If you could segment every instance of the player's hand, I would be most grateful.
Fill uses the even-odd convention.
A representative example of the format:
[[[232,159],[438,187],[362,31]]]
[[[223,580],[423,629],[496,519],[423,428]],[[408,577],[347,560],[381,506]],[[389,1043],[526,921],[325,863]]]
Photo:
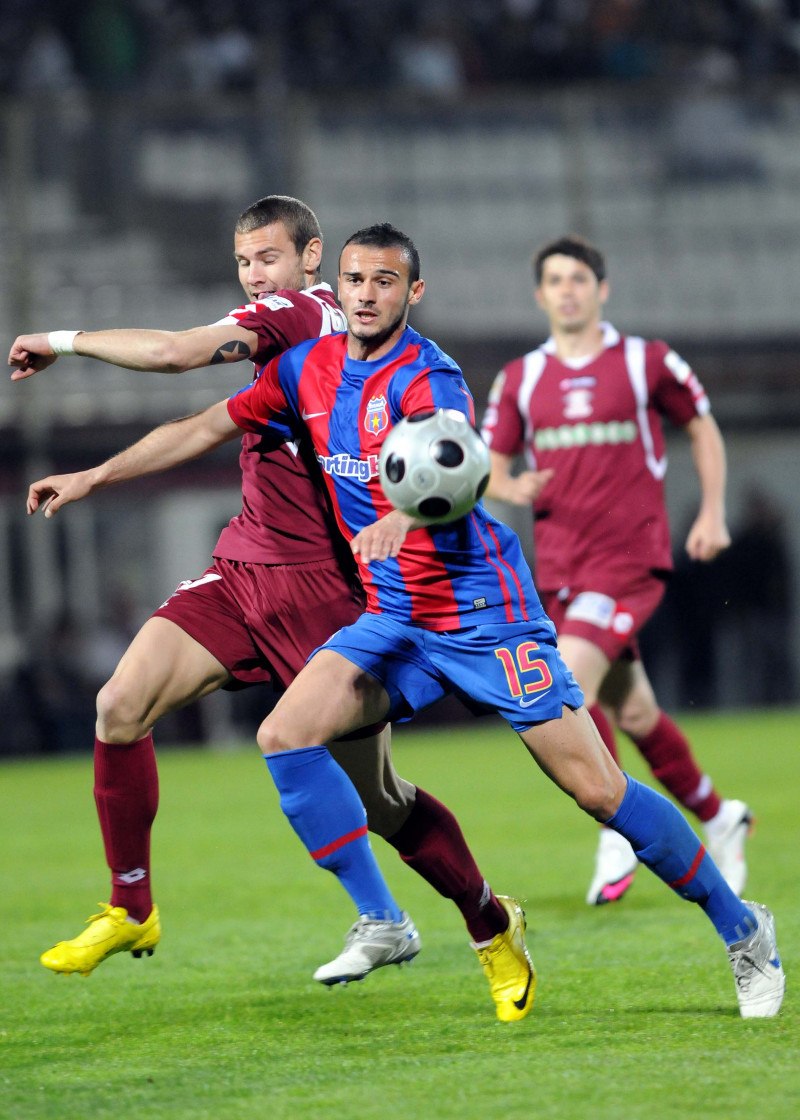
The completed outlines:
[[[686,552],[691,559],[706,562],[713,560],[720,553],[730,546],[731,538],[724,520],[716,516],[701,513],[693,524],[689,532],[686,543]]]
[[[57,360],[58,355],[54,354],[49,344],[47,333],[19,335],[10,349],[8,363],[13,369],[11,380],[20,380],[28,377],[48,367]]]
[[[374,560],[384,561],[398,555],[409,530],[421,526],[426,523],[416,521],[408,515],[398,510],[394,510],[382,518],[361,530],[351,541],[351,548],[354,555],[360,555],[363,562],[368,563]]]
[[[552,468],[535,471],[524,471],[512,478],[508,478],[502,499],[512,504],[523,506],[529,505],[537,499],[546,485],[552,478],[555,472]]]
[[[81,499],[92,493],[95,488],[92,470],[70,474],[49,476],[30,485],[27,500],[27,513],[32,514],[41,508],[46,518],[50,518],[64,505]]]

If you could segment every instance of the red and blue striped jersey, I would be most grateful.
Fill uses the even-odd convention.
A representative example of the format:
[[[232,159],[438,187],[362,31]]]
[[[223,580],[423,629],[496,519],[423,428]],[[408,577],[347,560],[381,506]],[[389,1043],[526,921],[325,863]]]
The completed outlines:
[[[294,347],[265,365],[257,379],[228,400],[228,410],[236,425],[252,433],[269,430],[270,422],[285,422],[287,412],[308,430],[325,480],[339,528],[347,540],[392,509],[380,486],[378,464],[380,448],[389,430],[404,416],[443,407],[457,409],[474,422],[474,403],[457,364],[433,343],[408,327],[390,352],[376,361],[358,361],[347,356],[347,335],[335,334]],[[452,523],[410,531],[397,558],[366,564],[359,560],[359,573],[367,594],[367,611],[433,631],[455,630],[480,623],[525,621],[544,615],[516,533],[489,515],[479,503],[469,515]]]

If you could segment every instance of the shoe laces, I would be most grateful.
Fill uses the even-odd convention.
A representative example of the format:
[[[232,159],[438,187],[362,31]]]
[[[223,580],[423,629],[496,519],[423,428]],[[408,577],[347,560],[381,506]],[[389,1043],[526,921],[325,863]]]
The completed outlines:
[[[101,919],[107,917],[111,917],[112,906],[109,904],[98,902],[97,905],[101,908],[100,912],[92,915],[84,921],[88,925]]]
[[[487,972],[494,972],[495,964],[499,959],[503,957],[505,952],[512,952],[510,944],[510,940],[507,936],[508,930],[505,933],[494,939],[490,945],[476,950],[481,964]]]
[[[741,948],[729,952],[735,979],[738,988],[745,992],[749,989],[750,984],[756,973],[763,971],[759,964],[759,957],[764,956],[759,951],[761,947],[762,933],[760,925],[743,944]]]
[[[753,977],[757,969],[756,963],[753,957],[743,950],[741,953],[735,955],[733,962],[733,968],[735,981],[739,989],[745,992],[748,990]]]
[[[345,946],[349,947],[357,937],[370,933],[370,929],[391,924],[393,924],[388,922],[362,915],[350,928],[345,936]]]

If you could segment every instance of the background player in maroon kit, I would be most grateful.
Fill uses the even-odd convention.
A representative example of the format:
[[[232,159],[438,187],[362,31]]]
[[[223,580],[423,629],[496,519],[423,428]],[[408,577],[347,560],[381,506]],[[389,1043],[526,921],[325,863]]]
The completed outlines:
[[[363,608],[363,595],[350,555],[334,526],[315,468],[309,474],[303,450],[279,432],[274,439],[245,433],[242,442],[243,509],[220,534],[212,566],[198,578],[185,581],[142,627],[99,697],[95,754],[95,796],[112,882],[111,900],[83,934],[44,953],[42,963],[57,972],[89,972],[113,952],[150,952],[160,939],[160,919],[150,891],[150,832],[159,799],[152,729],[160,717],[217,689],[271,680],[284,688],[300,669],[309,653],[336,629],[354,620]],[[250,358],[259,366],[293,344],[347,327],[328,285],[318,283],[323,238],[315,215],[303,202],[283,196],[268,196],[246,209],[235,224],[234,253],[248,303],[213,325],[176,333],[139,329],[21,335],[11,347],[12,379],[21,379],[52,364],[59,353],[73,352],[134,369],[173,372]],[[398,776],[392,766],[388,728],[375,730],[367,741],[333,744],[333,753],[354,781],[367,809],[370,828],[386,838],[406,861],[446,897],[455,900],[477,942],[492,938],[508,927],[508,914],[484,882],[452,814],[437,800]],[[175,425],[164,426],[167,439],[177,432]]]
[[[686,549],[690,558],[708,562],[729,545],[724,498],[726,468],[723,442],[701,385],[687,364],[664,343],[622,336],[600,317],[609,292],[603,257],[598,250],[578,237],[565,237],[542,248],[534,259],[537,302],[549,319],[551,337],[539,348],[508,364],[495,379],[482,430],[491,451],[492,471],[487,496],[524,506],[534,501],[536,583],[546,610],[558,629],[560,650],[585,694],[586,703],[610,752],[616,757],[614,734],[603,709],[610,709],[615,722],[634,741],[658,779],[680,803],[703,821],[710,853],[734,891],[741,895],[745,882],[744,842],[752,820],[749,808],[739,800],[721,800],[709,777],[701,772],[681,731],[659,706],[639,656],[635,636],[659,604],[672,563],[663,485],[666,462],[660,418],[664,416],[688,432],[701,489],[700,510],[688,534]],[[620,898],[632,883],[637,860],[625,839],[603,828],[587,903],[600,904]],[[512,476],[513,459],[524,450],[531,468]]]

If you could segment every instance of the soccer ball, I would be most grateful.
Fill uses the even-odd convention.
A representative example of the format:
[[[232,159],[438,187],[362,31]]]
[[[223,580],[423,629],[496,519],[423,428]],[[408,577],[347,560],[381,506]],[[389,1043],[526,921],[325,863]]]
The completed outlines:
[[[450,522],[466,515],[481,497],[489,481],[490,459],[488,448],[467,418],[456,409],[440,408],[435,411],[405,417],[388,433],[381,450],[379,460],[380,481],[385,495],[394,507],[415,518],[437,522]]]

